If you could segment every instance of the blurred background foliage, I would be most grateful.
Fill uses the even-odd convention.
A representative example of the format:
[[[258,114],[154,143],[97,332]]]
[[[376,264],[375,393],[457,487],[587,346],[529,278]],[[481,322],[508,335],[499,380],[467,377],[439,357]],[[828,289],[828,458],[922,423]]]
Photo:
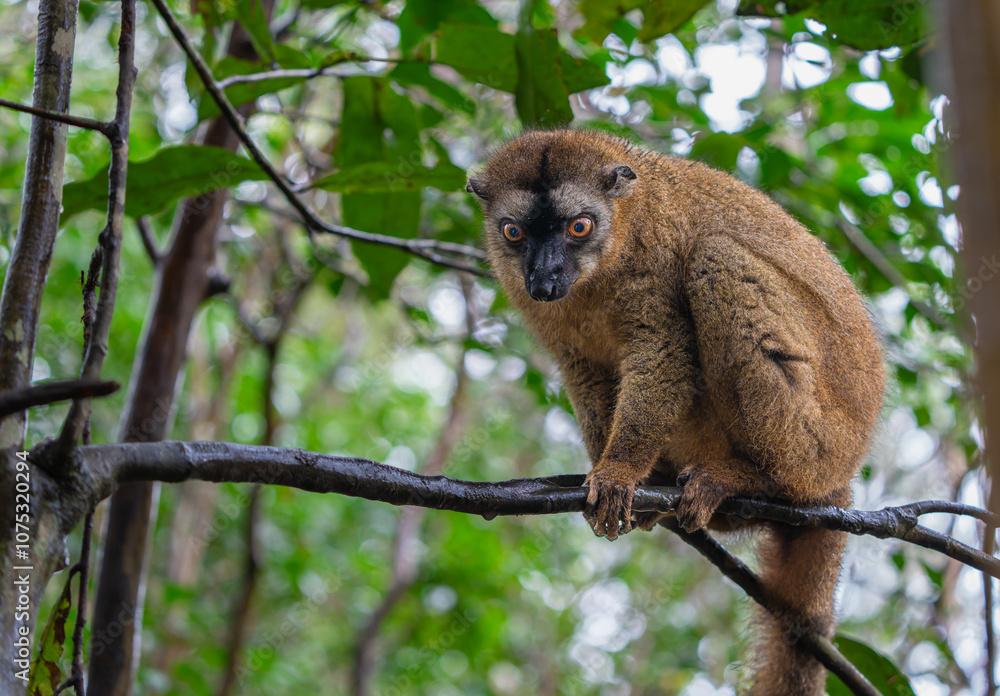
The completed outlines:
[[[922,2],[846,0],[676,2],[572,0],[277,0],[269,20],[257,0],[197,0],[173,5],[235,102],[256,105],[247,128],[269,157],[324,218],[370,232],[476,244],[480,233],[477,208],[463,190],[464,172],[524,124],[576,123],[609,130],[665,152],[701,159],[767,191],[821,237],[867,295],[882,330],[892,379],[878,443],[856,486],[856,506],[867,509],[933,497],[982,504],[981,440],[969,393],[966,293],[981,290],[997,269],[966,268],[970,286],[956,282],[956,188],[942,162],[952,140],[934,20]],[[400,531],[400,508],[279,488],[189,484],[162,487],[147,596],[138,694],[219,694],[239,597],[246,587],[249,520],[257,547],[254,596],[231,694],[348,693],[359,633],[386,595],[396,566],[404,589],[371,644],[371,694],[732,694],[748,630],[746,600],[711,567],[666,533],[633,533],[612,544],[594,537],[580,516],[490,520],[444,512],[418,515]],[[482,480],[586,471],[588,463],[557,374],[489,280],[472,280],[391,249],[306,234],[259,170],[244,158],[196,147],[207,120],[219,113],[150,6],[141,2],[127,211],[145,217],[157,245],[166,246],[178,197],[214,188],[233,189],[220,238],[218,268],[232,280],[230,292],[206,303],[193,335],[172,437],[274,444],[371,458],[409,469],[439,468],[448,476]],[[900,543],[852,537],[839,590],[840,630],[892,657],[919,694],[980,694],[986,687],[981,575]],[[101,135],[70,129],[63,222],[44,302],[34,378],[71,378],[80,371],[80,279],[101,228],[109,154]],[[113,113],[119,5],[81,0],[72,113],[106,119]],[[127,383],[155,275],[132,218],[127,224],[121,283],[105,376]],[[36,2],[7,0],[0,5],[0,82],[4,98],[30,102]],[[5,268],[17,223],[30,117],[0,110],[0,267]],[[114,441],[125,393],[95,404],[94,442]],[[245,26],[263,60],[250,64],[223,57],[233,21]],[[28,443],[57,433],[65,406],[34,410]],[[930,519],[968,543],[981,543],[972,522]],[[747,558],[753,548],[745,539],[726,542]],[[282,70],[250,83],[233,77]]]

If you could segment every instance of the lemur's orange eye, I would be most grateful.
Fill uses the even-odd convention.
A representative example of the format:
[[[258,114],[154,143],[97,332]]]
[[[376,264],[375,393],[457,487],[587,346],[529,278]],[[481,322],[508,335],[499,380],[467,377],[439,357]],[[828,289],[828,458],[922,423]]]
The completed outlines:
[[[567,230],[572,236],[580,238],[585,237],[592,231],[593,223],[591,219],[587,217],[581,217],[571,221],[567,229]]]
[[[502,232],[507,239],[512,242],[518,242],[522,241],[524,237],[524,232],[519,224],[512,222],[506,222],[502,228]]]

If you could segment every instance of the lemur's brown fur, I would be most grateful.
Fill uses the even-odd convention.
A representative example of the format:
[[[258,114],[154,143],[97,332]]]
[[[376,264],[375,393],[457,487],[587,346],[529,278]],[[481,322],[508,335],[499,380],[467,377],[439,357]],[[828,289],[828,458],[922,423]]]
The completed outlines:
[[[488,257],[500,283],[558,363],[594,467],[588,478],[590,515],[596,533],[613,539],[636,524],[649,529],[659,517],[630,512],[634,487],[643,481],[685,486],[675,514],[684,528],[732,529],[731,520],[712,515],[725,497],[768,496],[799,504],[851,505],[850,481],[866,454],[881,406],[884,377],[879,345],[865,308],[849,278],[815,237],[768,197],[724,173],[695,162],[664,156],[597,131],[531,131],[504,144],[468,183],[484,205]],[[751,694],[758,696],[822,696],[825,680],[824,668],[796,646],[796,634],[806,631],[833,634],[833,596],[846,535],[819,529],[759,523],[764,528],[759,547],[761,577],[782,616],[762,616]],[[569,294],[554,301],[537,301],[529,293],[535,275],[525,258],[527,246],[504,238],[503,224],[514,220],[526,237],[543,234],[565,246],[565,262],[549,259],[552,278],[566,274]],[[562,226],[585,213],[594,223],[587,240],[558,240]]]

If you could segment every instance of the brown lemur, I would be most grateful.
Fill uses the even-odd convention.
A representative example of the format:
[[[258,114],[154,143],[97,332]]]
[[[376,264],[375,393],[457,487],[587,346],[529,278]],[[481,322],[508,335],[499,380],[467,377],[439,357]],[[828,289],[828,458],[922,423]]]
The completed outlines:
[[[596,533],[612,539],[638,525],[649,530],[662,516],[631,511],[636,484],[684,485],[675,518],[684,529],[732,529],[733,520],[713,514],[726,497],[768,496],[797,504],[851,505],[850,481],[865,457],[881,407],[884,378],[881,351],[865,307],[851,281],[818,240],[766,195],[706,165],[651,152],[604,133],[576,130],[530,131],[502,145],[467,185],[483,207],[488,258],[500,284],[557,361],[594,467],[588,477],[588,515]],[[758,551],[761,578],[780,614],[762,616],[751,694],[759,696],[820,696],[824,693],[825,669],[795,644],[803,631],[832,635],[834,592],[846,535],[817,528],[795,528],[757,521],[764,528]]]

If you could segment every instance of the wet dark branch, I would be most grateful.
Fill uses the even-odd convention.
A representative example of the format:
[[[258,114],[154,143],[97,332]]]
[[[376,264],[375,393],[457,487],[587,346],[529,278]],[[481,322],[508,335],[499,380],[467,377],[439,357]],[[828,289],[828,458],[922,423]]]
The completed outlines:
[[[1000,517],[986,510],[948,501],[922,501],[902,506],[870,511],[847,509],[831,506],[797,507],[767,500],[729,499],[720,506],[719,513],[745,518],[756,518],[797,526],[815,526],[856,535],[869,535],[881,538],[897,538],[941,553],[1000,579],[1000,560],[981,551],[919,524],[918,517],[924,514],[940,513],[970,516],[989,524],[998,524]],[[637,491],[634,510],[672,510],[680,496],[681,488],[652,488],[644,490],[642,502]]]
[[[121,387],[116,381],[82,380],[66,380],[37,384],[27,388],[0,393],[0,418],[25,409],[77,398],[103,397],[115,392]]]
[[[667,518],[659,523],[673,532],[702,555],[762,607],[776,616],[782,615],[772,604],[759,579],[741,560],[730,552],[705,531],[687,532],[680,527],[673,518]],[[839,652],[829,639],[814,632],[795,635],[804,648],[858,696],[880,696],[878,691],[861,673],[856,667]]]
[[[435,475],[423,475],[360,458],[333,456],[292,449],[224,443],[167,441],[163,442],[101,445],[80,448],[76,456],[85,469],[90,495],[102,500],[121,483],[152,480],[179,482],[193,479],[217,482],[245,482],[287,486],[318,493],[335,493],[390,503],[477,514],[489,519],[501,515],[528,515],[583,511],[586,495],[582,475],[489,482],[463,481]],[[796,507],[766,500],[729,499],[720,506],[719,514],[776,521],[795,526],[814,526],[861,535],[901,539],[942,553],[1000,579],[1000,560],[920,525],[911,505],[866,512],[829,506]],[[683,489],[675,487],[642,487],[635,492],[634,510],[672,511]],[[969,506],[939,501],[912,504],[935,511],[970,516]],[[31,461],[47,470],[51,468],[47,446],[36,447]],[[974,517],[997,523],[996,515],[977,509]]]
[[[152,0],[174,38],[187,56],[206,89],[252,159],[257,163],[294,209],[307,229],[313,232],[326,233],[371,244],[393,247],[425,259],[435,264],[481,276],[489,276],[487,272],[475,265],[457,260],[443,254],[455,254],[476,260],[483,259],[483,252],[475,247],[441,242],[427,239],[405,239],[362,231],[344,226],[327,223],[317,217],[264,155],[247,132],[243,119],[230,102],[207,64],[163,0]]]

